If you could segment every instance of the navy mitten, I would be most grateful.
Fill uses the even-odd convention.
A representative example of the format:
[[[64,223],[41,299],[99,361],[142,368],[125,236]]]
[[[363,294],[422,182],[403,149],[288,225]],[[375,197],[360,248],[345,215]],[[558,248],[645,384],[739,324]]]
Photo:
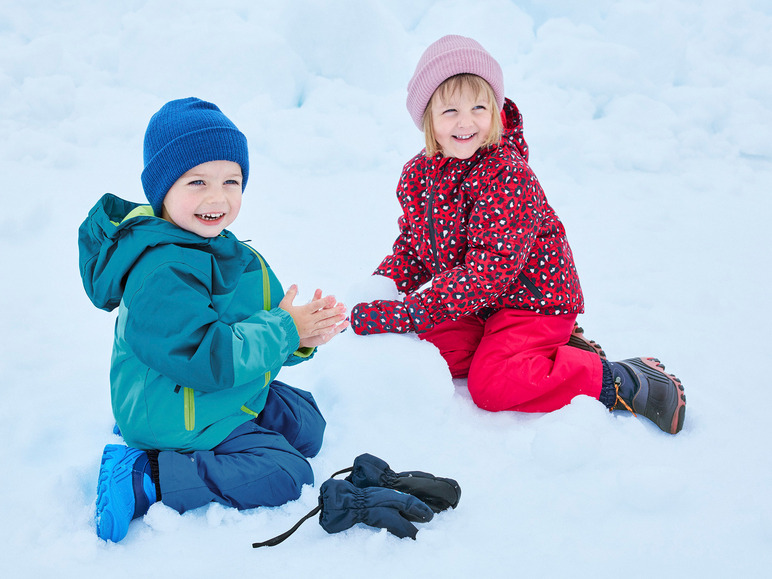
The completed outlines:
[[[336,533],[347,529],[360,522],[373,527],[383,528],[400,538],[409,537],[415,540],[418,529],[411,523],[416,522],[429,522],[433,517],[433,511],[420,500],[411,495],[380,487],[358,488],[346,480],[329,479],[321,485],[319,498],[320,514],[320,525],[329,533]]]
[[[345,479],[358,488],[377,487],[392,489],[415,496],[432,509],[435,513],[440,512],[450,507],[455,508],[459,502],[461,491],[460,487],[455,480],[447,478],[437,477],[431,474],[419,471],[410,471],[398,473],[392,470],[386,462],[379,458],[369,454],[364,454],[355,458],[352,473]]]

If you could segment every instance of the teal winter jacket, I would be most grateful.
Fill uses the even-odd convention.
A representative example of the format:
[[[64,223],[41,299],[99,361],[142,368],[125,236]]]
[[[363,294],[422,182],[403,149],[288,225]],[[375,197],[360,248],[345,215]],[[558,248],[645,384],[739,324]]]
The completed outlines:
[[[113,413],[126,443],[134,448],[185,451],[211,449],[228,436],[235,427],[257,416],[264,407],[269,385],[282,367],[310,358],[314,349],[298,349],[299,335],[290,314],[277,307],[285,292],[261,255],[227,231],[214,238],[203,238],[154,216],[150,206],[134,204],[107,193],[95,206],[79,229],[79,266],[86,293],[96,306],[109,312],[118,307],[110,376]]]

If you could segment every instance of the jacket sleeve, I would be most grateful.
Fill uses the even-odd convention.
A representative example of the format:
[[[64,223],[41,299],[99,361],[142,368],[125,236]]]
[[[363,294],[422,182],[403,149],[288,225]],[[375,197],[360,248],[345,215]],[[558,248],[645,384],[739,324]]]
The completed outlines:
[[[229,325],[220,321],[212,303],[209,275],[204,268],[181,262],[164,262],[149,271],[130,275],[124,296],[126,311],[125,339],[140,361],[183,386],[202,391],[215,391],[241,385],[260,378],[268,371],[275,371],[288,361],[298,347],[299,337],[291,315],[278,308],[259,311],[243,320]]]
[[[463,264],[435,275],[431,287],[422,292],[411,294],[405,300],[417,331],[424,331],[443,321],[474,313],[495,299],[513,284],[527,262],[543,218],[545,198],[537,179],[526,163],[516,165],[506,164],[492,170],[488,183],[482,190],[467,219],[467,252]]]
[[[405,293],[413,292],[431,278],[431,274],[424,266],[418,257],[415,238],[410,227],[410,215],[406,208],[410,204],[404,201],[406,194],[405,187],[408,180],[407,168],[404,168],[397,190],[397,196],[403,208],[403,213],[399,218],[398,223],[400,232],[393,246],[392,253],[384,258],[373,274],[389,277],[394,280],[399,291]]]

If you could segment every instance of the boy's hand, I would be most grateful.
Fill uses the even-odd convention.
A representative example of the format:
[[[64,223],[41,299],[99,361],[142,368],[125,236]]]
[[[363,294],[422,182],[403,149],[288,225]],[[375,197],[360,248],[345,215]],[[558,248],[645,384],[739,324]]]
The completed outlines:
[[[316,347],[326,343],[350,325],[346,318],[346,309],[344,305],[337,302],[334,296],[323,296],[321,290],[317,289],[312,300],[307,304],[300,306],[292,305],[298,293],[298,287],[294,283],[288,290],[278,306],[290,314],[297,328],[300,339],[299,347]]]

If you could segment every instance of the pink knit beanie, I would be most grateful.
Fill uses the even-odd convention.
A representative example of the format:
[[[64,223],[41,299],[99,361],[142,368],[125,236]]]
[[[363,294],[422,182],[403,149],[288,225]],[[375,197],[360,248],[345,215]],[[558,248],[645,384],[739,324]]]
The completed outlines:
[[[446,35],[429,46],[420,59],[413,76],[408,84],[407,108],[417,127],[423,131],[423,115],[435,90],[447,79],[458,74],[467,73],[479,76],[488,82],[493,90],[500,111],[503,107],[504,98],[503,74],[500,65],[479,43],[472,39],[456,35]]]

